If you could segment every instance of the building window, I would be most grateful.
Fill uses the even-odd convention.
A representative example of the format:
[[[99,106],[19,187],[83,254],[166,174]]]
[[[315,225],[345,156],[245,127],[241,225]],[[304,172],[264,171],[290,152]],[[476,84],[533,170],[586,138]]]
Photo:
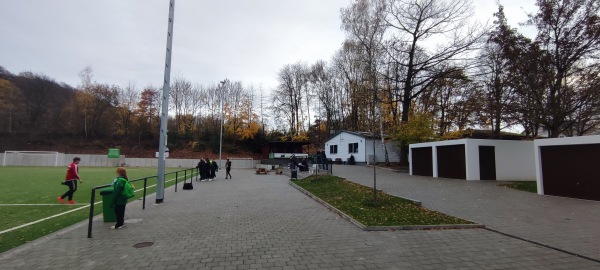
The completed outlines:
[[[352,144],[348,144],[348,153],[358,153],[358,143],[350,143]]]
[[[337,154],[337,145],[330,145],[330,154]]]

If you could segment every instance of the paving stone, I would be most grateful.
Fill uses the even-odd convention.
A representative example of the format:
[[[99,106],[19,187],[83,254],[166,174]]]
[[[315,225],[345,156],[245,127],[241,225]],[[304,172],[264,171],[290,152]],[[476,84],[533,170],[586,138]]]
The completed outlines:
[[[138,221],[121,230],[113,230],[99,219],[94,219],[93,238],[87,239],[87,223],[83,222],[0,255],[1,269],[113,269],[117,268],[134,269],[489,269],[600,269],[599,263],[484,229],[364,232],[289,185],[287,177],[276,175],[257,175],[251,170],[239,170],[240,178],[207,182],[194,182],[194,190],[166,189],[164,204],[154,204],[154,198],[148,197],[146,210],[142,210],[139,200],[127,205],[126,218]],[[539,195],[497,187],[494,182],[473,182],[412,176],[384,170],[377,170],[378,187],[386,192],[422,201],[425,207],[484,224],[497,231],[568,251],[599,259],[600,221],[600,203]],[[363,166],[335,166],[333,172],[356,182],[370,185],[373,169]],[[137,249],[132,246],[141,242],[154,242],[153,246]]]

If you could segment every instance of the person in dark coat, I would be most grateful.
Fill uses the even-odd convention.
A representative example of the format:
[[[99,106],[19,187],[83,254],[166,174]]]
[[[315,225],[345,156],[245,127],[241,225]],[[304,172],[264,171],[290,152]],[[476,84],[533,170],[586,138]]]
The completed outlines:
[[[198,174],[200,175],[200,181],[204,180],[203,166],[204,160],[202,159],[201,158],[197,165]]]
[[[228,179],[228,176],[230,180],[231,178],[231,174],[230,174],[232,162],[231,162],[228,157],[225,164],[226,168],[226,178],[224,179]]]
[[[308,164],[306,159],[304,157],[299,165],[300,171],[308,171]]]
[[[200,170],[200,178],[202,178],[201,182],[202,181],[204,181],[208,180],[208,171],[209,173],[208,166],[208,158],[204,158],[202,161],[202,164]]]
[[[218,170],[218,166],[216,162],[217,161],[212,160],[211,162],[210,171],[211,175],[211,179],[217,178],[216,177],[216,173]]]
[[[322,156],[320,151],[317,151],[316,156],[316,162],[318,165],[319,170],[321,167],[322,169]]]
[[[210,160],[207,158],[205,158],[205,161],[203,165],[204,177],[205,181],[206,180],[210,179],[211,174],[210,173]]]
[[[323,164],[323,168],[326,170],[328,170],[328,160],[326,154],[325,150],[324,152],[323,150],[321,153]]]
[[[295,155],[291,155],[293,156],[290,159],[290,164],[289,166],[291,170],[296,170],[297,166],[297,161]]]
[[[202,162],[202,176],[203,180],[207,180],[208,179],[207,166],[207,162],[205,158]]]

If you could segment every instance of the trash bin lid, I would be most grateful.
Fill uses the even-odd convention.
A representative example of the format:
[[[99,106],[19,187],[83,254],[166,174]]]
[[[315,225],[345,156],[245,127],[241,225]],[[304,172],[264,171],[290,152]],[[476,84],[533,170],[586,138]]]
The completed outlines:
[[[112,194],[114,189],[112,188],[106,188],[100,191],[100,195],[107,195]]]

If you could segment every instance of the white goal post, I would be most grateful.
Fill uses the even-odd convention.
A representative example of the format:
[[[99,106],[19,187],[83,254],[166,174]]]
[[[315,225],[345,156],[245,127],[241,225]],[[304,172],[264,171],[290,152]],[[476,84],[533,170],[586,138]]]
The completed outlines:
[[[48,151],[5,151],[3,158],[3,166],[53,166],[55,167],[59,165],[59,160],[63,160],[64,154],[58,152]]]

